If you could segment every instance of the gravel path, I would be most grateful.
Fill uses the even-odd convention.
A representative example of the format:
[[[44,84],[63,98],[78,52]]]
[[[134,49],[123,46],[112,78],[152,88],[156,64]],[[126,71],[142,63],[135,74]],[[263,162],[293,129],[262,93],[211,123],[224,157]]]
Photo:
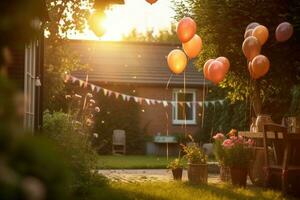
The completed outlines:
[[[126,183],[135,182],[160,181],[164,181],[168,182],[173,180],[172,173],[171,171],[168,171],[164,169],[126,169],[122,170],[98,170],[98,174],[99,173],[107,177],[109,180],[119,182],[128,182]],[[208,182],[211,183],[216,183],[220,181],[219,176],[218,174],[209,174],[208,177]],[[187,181],[187,172],[185,169],[183,172],[183,181]]]

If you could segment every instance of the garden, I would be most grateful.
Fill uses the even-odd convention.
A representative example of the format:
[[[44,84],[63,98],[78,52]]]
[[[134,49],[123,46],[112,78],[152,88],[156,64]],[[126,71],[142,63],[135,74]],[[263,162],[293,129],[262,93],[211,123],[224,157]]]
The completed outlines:
[[[74,0],[70,1],[50,0],[41,1],[28,0],[0,4],[0,128],[0,199],[6,200],[17,199],[35,200],[68,199],[180,199],[226,200],[232,199],[293,200],[299,198],[300,161],[299,157],[300,133],[299,100],[300,62],[299,58],[300,4],[297,0],[279,2],[274,0],[261,1],[193,0],[111,0],[107,1],[91,0]]]

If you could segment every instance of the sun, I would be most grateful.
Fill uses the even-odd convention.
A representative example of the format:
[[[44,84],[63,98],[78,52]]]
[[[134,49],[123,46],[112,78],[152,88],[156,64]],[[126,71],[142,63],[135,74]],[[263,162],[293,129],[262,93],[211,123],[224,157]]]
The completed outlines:
[[[144,33],[148,30],[152,30],[156,32],[163,29],[169,29],[171,26],[174,14],[174,12],[171,7],[171,4],[169,0],[158,0],[155,4],[151,5],[143,0],[125,0],[125,5],[116,5],[105,11],[106,16],[97,22],[99,26],[101,26],[105,29],[105,33],[101,39],[107,41],[120,41],[124,36],[129,34],[132,30],[136,29],[138,33]],[[75,39],[80,39],[99,40],[99,38],[88,28],[82,33],[71,36]]]

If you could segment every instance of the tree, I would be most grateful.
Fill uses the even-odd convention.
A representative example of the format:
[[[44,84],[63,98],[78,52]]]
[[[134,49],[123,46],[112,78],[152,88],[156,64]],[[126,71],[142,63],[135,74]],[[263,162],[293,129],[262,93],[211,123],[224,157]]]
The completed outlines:
[[[219,86],[227,89],[227,96],[232,102],[249,99],[249,98],[255,96],[254,89],[258,92],[258,96],[262,99],[263,107],[262,111],[274,115],[281,115],[287,112],[290,101],[290,96],[289,92],[292,86],[298,82],[296,76],[299,66],[299,57],[296,53],[300,50],[299,37],[300,11],[300,2],[295,0],[284,1],[272,0],[261,1],[257,0],[240,1],[236,0],[229,1],[225,0],[184,0],[180,1],[173,1],[176,13],[177,20],[187,15],[192,17],[196,21],[198,28],[198,33],[202,38],[204,47],[203,52],[196,62],[197,66],[201,69],[206,59],[222,56],[228,57],[231,63],[231,69],[225,80]],[[271,60],[271,68],[269,73],[264,77],[256,81],[256,84],[252,84],[247,67],[247,62],[242,53],[241,48],[245,28],[249,23],[255,21],[269,27],[270,38],[264,46],[261,53],[265,55]],[[275,41],[274,33],[277,25],[284,21],[288,21],[294,25],[295,30],[293,38],[289,41],[285,43],[279,43]],[[250,98],[251,102],[255,100],[255,98]],[[260,86],[256,89],[254,85]],[[257,114],[261,111],[257,110]]]

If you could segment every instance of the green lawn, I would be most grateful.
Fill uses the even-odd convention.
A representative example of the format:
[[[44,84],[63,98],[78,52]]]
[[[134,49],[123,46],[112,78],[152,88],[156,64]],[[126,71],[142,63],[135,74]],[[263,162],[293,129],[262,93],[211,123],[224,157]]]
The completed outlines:
[[[165,169],[168,162],[166,157],[149,156],[141,155],[143,156],[139,156],[125,155],[127,156],[121,155],[100,155],[98,159],[97,165],[98,169]],[[173,158],[175,157],[170,158],[169,156],[169,160],[175,159]]]
[[[213,184],[198,186],[192,186],[182,182],[171,182],[167,183],[163,182],[148,182],[146,183],[111,183],[109,187],[101,189],[97,195],[96,193],[98,199],[109,199],[116,200],[120,199],[125,200],[133,199],[148,200],[214,200],[280,200],[288,199],[291,200],[294,198],[284,198],[280,192],[276,192],[271,190],[267,190],[263,188],[249,187],[245,189],[241,188],[232,187],[231,185],[223,184]]]

